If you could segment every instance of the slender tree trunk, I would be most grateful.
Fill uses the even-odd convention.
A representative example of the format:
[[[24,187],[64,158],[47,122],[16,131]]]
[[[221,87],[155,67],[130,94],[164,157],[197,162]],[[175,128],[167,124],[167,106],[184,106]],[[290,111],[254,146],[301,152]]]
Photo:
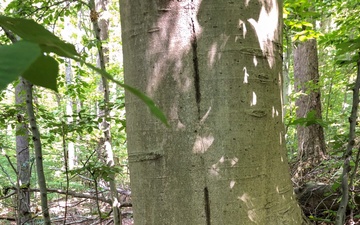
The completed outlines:
[[[351,166],[351,162],[353,159],[352,153],[355,146],[356,130],[358,114],[358,109],[360,100],[359,95],[360,91],[360,59],[357,62],[357,75],[355,83],[353,89],[353,97],[351,113],[349,117],[349,137],[346,151],[344,154],[344,162],[342,167],[341,184],[341,190],[342,194],[340,204],[336,216],[336,225],[342,225],[345,223],[346,215],[349,205],[349,197],[354,197],[355,193],[349,190],[355,190],[355,186],[353,184],[355,178],[350,176]],[[351,208],[350,217],[349,222],[354,221],[353,213],[355,209]],[[356,174],[356,166],[353,173]]]
[[[18,224],[22,225],[26,222],[31,223],[30,197],[29,191],[25,190],[30,188],[30,177],[31,173],[30,168],[29,145],[28,124],[24,117],[26,113],[26,103],[25,84],[22,77],[19,81],[15,88],[15,102],[17,106],[18,112],[17,116],[16,137],[17,168],[18,176],[18,201],[17,205],[18,213]]]
[[[296,101],[297,111],[296,109],[297,118],[303,118],[313,111],[317,119],[322,119],[321,101],[321,97],[319,85],[318,59],[317,50],[317,43],[315,39],[312,39],[298,44],[294,52],[294,69],[295,91],[302,93]],[[298,146],[298,156],[301,161],[307,163],[307,165],[311,167],[316,165],[326,156],[326,148],[323,127],[318,124],[314,124],[309,126],[297,126]]]
[[[286,49],[284,53],[283,70],[283,89],[282,93],[283,103],[285,105],[289,103],[288,97],[291,92],[292,85],[290,85],[290,80],[289,73],[292,55],[292,44],[290,35],[287,33],[286,32],[284,40],[286,40],[286,47],[284,43],[284,48],[286,48]],[[283,115],[287,114],[286,113],[285,107],[283,107]]]
[[[68,141],[67,145],[68,165],[68,166],[70,170],[74,168],[76,160],[76,158],[74,142],[70,141]],[[73,122],[73,106],[74,104],[71,97],[68,97],[66,100],[66,107],[67,123],[70,124]],[[72,76],[71,60],[67,58],[66,63],[65,75],[66,85],[69,86],[70,86],[72,82],[73,77]]]
[[[17,196],[18,194],[17,204],[18,218],[17,223],[22,225],[26,222],[31,223],[30,195],[26,189],[30,189],[30,182],[31,174],[30,167],[29,144],[27,124],[25,120],[24,115],[27,110],[27,101],[26,92],[28,83],[20,76],[18,83],[15,88],[15,102],[18,108],[17,119],[18,123],[16,127],[16,147],[17,169]],[[17,37],[9,31],[3,28],[7,37],[9,38],[12,43],[17,42]]]
[[[46,180],[44,172],[43,163],[42,148],[40,136],[40,132],[37,126],[36,118],[34,112],[32,88],[32,84],[24,79],[22,81],[24,84],[26,91],[26,99],[27,111],[30,123],[32,134],[32,139],[34,144],[35,156],[36,167],[38,178],[38,183],[40,191],[41,207],[45,225],[51,225],[51,223],[48,205],[47,194],[46,184]]]
[[[135,225],[170,224],[202,224],[206,225],[215,224],[237,225],[241,224],[294,225],[303,223],[300,209],[297,205],[291,184],[285,147],[281,99],[282,54],[281,41],[282,8],[281,1],[230,1],[214,0],[210,1],[190,0],[181,1],[131,0],[122,0],[120,3],[124,59],[125,82],[145,92],[157,103],[167,116],[170,125],[168,129],[151,115],[144,104],[136,97],[126,92],[127,141]]]
[[[95,36],[98,42],[98,61],[97,66],[103,70],[106,70],[106,65],[109,61],[108,56],[108,48],[103,45],[103,41],[108,40],[108,32],[109,20],[106,16],[107,9],[109,4],[107,0],[90,0],[90,6],[92,6],[92,12],[97,12],[94,14],[99,15],[99,18],[90,18],[92,19]],[[102,119],[102,123],[100,124],[100,128],[103,132],[104,136],[102,143],[99,143],[103,146],[100,148],[105,150],[106,162],[108,166],[115,166],[113,152],[111,143],[111,139],[110,124],[108,120],[110,117],[110,110],[109,106],[110,98],[110,91],[108,81],[105,77],[101,76],[101,82],[99,86],[99,90],[103,93],[103,106],[100,106],[98,110],[99,117],[103,118]],[[115,175],[111,174],[110,180],[109,182],[110,186],[111,198],[113,202],[114,224],[117,225],[121,224],[121,216],[115,179]]]

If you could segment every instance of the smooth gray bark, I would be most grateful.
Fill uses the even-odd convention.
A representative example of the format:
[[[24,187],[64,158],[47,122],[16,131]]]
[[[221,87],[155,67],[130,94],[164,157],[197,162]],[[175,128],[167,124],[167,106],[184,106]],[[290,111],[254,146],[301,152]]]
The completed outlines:
[[[186,1],[124,0],[119,2],[121,13],[125,80],[126,84],[136,87],[154,99],[167,116],[171,127],[167,128],[151,115],[143,102],[126,92],[127,142],[129,157],[130,173],[135,224],[143,225],[169,224],[224,224],[228,225],[251,224],[284,225],[302,224],[301,210],[297,205],[292,189],[286,155],[282,117],[281,95],[282,55],[281,42],[282,6],[280,1],[224,1],[218,0],[202,1],[198,0]]]

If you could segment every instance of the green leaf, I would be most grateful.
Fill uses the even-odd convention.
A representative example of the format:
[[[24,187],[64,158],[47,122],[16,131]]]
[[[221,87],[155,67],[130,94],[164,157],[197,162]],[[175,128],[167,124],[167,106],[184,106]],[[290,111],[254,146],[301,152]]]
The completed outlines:
[[[66,43],[60,40],[61,42],[58,43],[57,46],[51,46],[53,45],[41,43],[40,46],[43,52],[51,53],[49,52],[51,52],[56,54],[60,56],[69,57],[71,57],[78,54],[74,48],[75,53],[70,50],[71,52],[67,51],[75,46],[71,45],[73,44]],[[54,45],[56,45],[55,42]]]
[[[341,55],[351,53],[355,51],[356,52],[358,52],[360,48],[360,37],[357,38],[352,40],[345,41],[338,43],[335,45],[337,49],[337,55]]]
[[[306,41],[308,39],[307,36],[299,36],[299,40],[302,42]]]
[[[350,58],[346,57],[348,58],[340,57],[338,58],[335,63],[341,66],[344,66],[349,64],[353,64],[357,63],[359,59],[359,55],[354,55]]]
[[[36,85],[51,89],[57,92],[57,78],[59,70],[58,66],[58,62],[53,58],[49,56],[44,56],[39,57],[26,71],[22,76],[28,80],[32,83]]]
[[[132,87],[128,85],[122,83],[113,78],[110,74],[105,71],[102,70],[78,58],[72,58],[75,60],[86,65],[90,68],[102,75],[109,80],[113,81],[114,82],[130,92],[140,98],[149,108],[151,113],[167,126],[169,126],[166,117],[163,113],[155,104],[152,100],[152,99],[147,96],[135,88]]]
[[[60,56],[68,57],[85,64],[90,68],[96,71],[105,77],[121,86],[141,99],[149,108],[152,114],[165,124],[168,126],[167,119],[163,113],[150,98],[138,90],[132,87],[115,80],[110,74],[92,65],[85,62],[76,56],[79,56],[74,46],[63,41],[40,25],[32,20],[17,18],[13,18],[4,16],[0,16],[0,26],[10,30],[24,40],[37,43],[36,48],[40,47],[43,52],[53,52]],[[56,90],[56,79],[57,73],[53,72],[57,66],[53,61],[43,56],[33,67],[28,70],[24,76],[35,84]],[[1,80],[1,75],[0,78],[0,88],[5,86],[12,81],[23,72],[40,56],[40,52],[37,54],[29,54],[37,56],[24,68],[15,74],[17,74],[15,78],[7,79],[3,82]],[[19,54],[24,58],[21,52],[15,52],[18,54],[13,54],[13,59],[18,59]],[[0,63],[12,69],[13,65],[8,66],[8,62],[6,60]],[[46,65],[47,68],[43,71],[41,66],[45,66],[44,61],[45,61],[51,65]],[[8,54],[5,52],[0,58],[7,58]],[[27,51],[27,55],[32,52]],[[6,61],[6,64],[2,63]],[[4,83],[2,87],[1,83]],[[20,67],[13,67],[18,68]]]
[[[53,52],[61,56],[68,57],[78,55],[74,46],[63,41],[42,26],[38,24],[32,20],[20,18],[13,18],[4,16],[0,16],[0,26],[12,31],[14,33],[20,37],[24,40],[32,42],[39,44],[44,52]]]
[[[306,21],[302,22],[302,25],[308,27],[313,28],[313,24],[308,22],[304,22]]]
[[[12,45],[4,46],[0,46],[0,90],[3,90],[10,83],[15,80],[29,68],[36,60],[41,55],[41,51],[40,47],[36,44],[29,42],[24,41],[20,41]]]
[[[163,113],[148,96],[144,95],[143,93],[136,89],[132,87],[125,84],[122,84],[120,85],[141,99],[149,108],[152,114],[162,121],[165,125],[169,126],[167,122],[167,120],[164,114]]]
[[[351,167],[355,167],[355,162],[354,161],[350,161],[349,164]]]
[[[300,118],[296,119],[288,124],[289,125],[298,125],[303,126],[305,127],[310,126],[314,124],[317,124],[323,127],[327,127],[327,123],[322,120],[323,119],[316,118],[316,111],[314,110],[312,110],[307,113],[306,117],[302,118]]]
[[[334,192],[338,190],[338,188],[342,185],[338,182],[335,182],[331,187],[332,191],[334,191]]]

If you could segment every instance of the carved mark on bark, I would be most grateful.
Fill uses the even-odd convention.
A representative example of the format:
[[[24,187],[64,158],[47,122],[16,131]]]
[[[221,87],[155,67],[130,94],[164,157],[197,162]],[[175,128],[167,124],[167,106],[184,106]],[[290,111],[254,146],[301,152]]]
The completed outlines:
[[[211,225],[210,214],[210,207],[209,194],[208,189],[206,186],[204,189],[204,198],[205,206],[204,204],[205,208],[206,222],[207,225]]]
[[[195,24],[194,19],[191,19],[192,33],[192,38],[191,43],[193,55],[193,59],[194,75],[194,79],[195,95],[199,120],[200,118],[200,104],[201,100],[200,83],[200,78],[198,61],[197,46],[197,39],[196,35]]]
[[[129,154],[129,161],[132,162],[139,162],[148,161],[157,160],[163,157],[163,153],[157,152],[149,152],[147,153],[141,153]]]
[[[247,114],[258,118],[264,117],[268,114],[264,111],[266,110],[258,109],[249,109],[251,110],[246,110],[246,112]]]

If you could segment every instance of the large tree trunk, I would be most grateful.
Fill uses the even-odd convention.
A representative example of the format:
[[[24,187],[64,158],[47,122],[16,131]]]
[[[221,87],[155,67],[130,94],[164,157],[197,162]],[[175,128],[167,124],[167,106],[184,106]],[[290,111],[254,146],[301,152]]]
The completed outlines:
[[[315,38],[307,41],[298,44],[298,45],[294,52],[294,69],[295,91],[302,93],[296,101],[297,110],[296,111],[297,118],[303,118],[307,116],[309,112],[313,111],[317,120],[322,118],[320,89],[318,85],[319,79],[318,65],[317,44]],[[309,126],[297,126],[298,148],[298,156],[301,162],[305,162],[310,167],[318,164],[326,155],[326,148],[323,127],[318,124],[314,124]]]
[[[30,168],[29,145],[28,122],[24,116],[26,113],[26,94],[25,87],[26,83],[23,82],[23,78],[20,78],[18,83],[15,88],[15,102],[17,106],[18,111],[17,115],[17,119],[18,123],[16,127],[16,151],[18,179],[18,201],[17,205],[18,215],[18,224],[31,223],[30,197],[29,193],[26,189],[30,188]]]
[[[302,224],[301,211],[296,202],[290,180],[286,154],[282,118],[281,93],[282,56],[281,42],[282,6],[280,1],[226,1],[216,0],[210,1],[190,0],[186,1],[122,0],[120,4],[122,22],[125,82],[143,91],[154,99],[168,117],[170,126],[168,129],[150,114],[143,102],[131,94],[126,93],[127,133],[131,183],[133,198],[135,224],[208,224],[247,224],[287,225]]]

